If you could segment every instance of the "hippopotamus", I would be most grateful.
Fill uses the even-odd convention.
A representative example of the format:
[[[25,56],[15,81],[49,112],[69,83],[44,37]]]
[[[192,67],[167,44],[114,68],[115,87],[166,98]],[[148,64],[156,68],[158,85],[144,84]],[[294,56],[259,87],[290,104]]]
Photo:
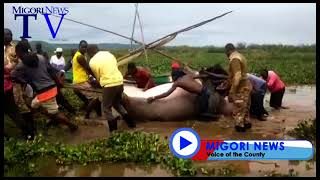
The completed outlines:
[[[173,83],[167,83],[165,84],[159,85],[148,90],[144,91],[133,86],[125,85],[124,90],[123,104],[125,108],[128,112],[129,116],[137,121],[178,121],[185,120],[193,118],[197,118],[199,114],[198,109],[197,98],[197,94],[193,94],[181,88],[177,88],[174,92],[165,98],[157,100],[149,104],[146,100],[148,97],[155,96],[167,91],[171,87]],[[225,97],[217,92],[213,92],[210,99],[211,107],[215,107],[215,115],[223,115],[227,116],[231,115],[232,109],[232,105],[225,98]],[[197,82],[206,84],[206,81],[199,81]],[[215,91],[213,87],[211,90]]]

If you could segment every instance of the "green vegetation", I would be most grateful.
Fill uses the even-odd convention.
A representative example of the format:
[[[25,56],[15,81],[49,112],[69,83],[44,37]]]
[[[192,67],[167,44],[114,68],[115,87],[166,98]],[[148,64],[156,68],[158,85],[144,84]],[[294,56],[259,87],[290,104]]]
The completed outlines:
[[[315,45],[309,46],[295,46],[273,45],[251,45],[247,47],[238,45],[241,49],[240,50],[246,57],[248,61],[248,71],[252,73],[258,73],[263,68],[271,69],[278,73],[283,81],[288,84],[315,84],[316,80],[316,70],[315,66],[316,60],[316,50]],[[208,67],[218,63],[227,69],[228,65],[228,62],[223,48],[215,47],[196,47],[181,46],[177,47],[164,47],[160,49],[167,54],[178,59],[183,62],[187,62],[192,67],[198,70],[204,67]],[[147,50],[148,58],[148,62],[143,54],[141,56],[134,60],[138,65],[144,66],[150,68],[154,76],[159,76],[165,74],[169,74],[171,70],[171,59],[170,59],[151,50]],[[118,58],[128,53],[128,49],[108,49]],[[70,50],[66,49],[64,55],[68,61],[70,58]],[[124,72],[126,67],[119,68]]]
[[[288,135],[294,137],[298,139],[310,141],[314,147],[314,154],[312,159],[306,161],[306,165],[305,166],[306,170],[312,169],[316,160],[316,144],[317,146],[316,139],[316,119],[311,120],[312,119],[307,120],[304,120],[299,122],[296,128],[293,129],[287,132]],[[298,165],[298,164],[303,161],[289,161],[291,165],[292,164]]]
[[[283,81],[288,84],[315,84],[316,80],[316,70],[315,66],[316,54],[314,48],[312,52],[312,48],[307,50],[304,48],[287,49],[278,47],[267,49],[262,48],[254,49],[247,49],[241,50],[248,60],[248,71],[252,73],[259,73],[261,69],[265,68],[273,70],[278,73]],[[227,69],[228,67],[228,61],[222,49],[202,48],[180,47],[167,50],[164,51],[184,62],[190,62],[190,66],[199,70],[203,67],[208,67],[218,63]],[[147,62],[143,56],[140,57],[135,61],[140,65],[149,67],[155,76],[170,72],[171,60],[158,54],[153,53],[152,51],[148,51],[149,62]]]
[[[39,167],[36,166],[38,158],[43,157],[52,157],[56,158],[56,163],[62,165],[76,163],[86,165],[89,163],[100,162],[133,162],[142,163],[146,165],[155,164],[160,164],[173,172],[176,176],[193,176],[196,174],[196,170],[193,166],[191,160],[185,160],[174,157],[170,151],[167,142],[160,139],[160,136],[156,134],[150,134],[139,132],[135,132],[131,133],[127,132],[118,132],[113,134],[109,139],[100,139],[90,143],[84,144],[74,145],[48,142],[43,140],[42,136],[39,136],[32,141],[21,141],[12,138],[4,142],[4,152],[5,176],[13,175],[15,176],[24,175],[31,176],[36,172]],[[20,174],[14,174],[18,172]]]
[[[288,130],[288,135],[289,135],[298,139],[308,140],[309,141],[316,147],[316,119],[312,119],[314,120],[308,120],[300,121],[297,126],[297,127],[289,131]]]
[[[200,171],[203,175],[208,176],[224,176],[226,177],[235,176],[239,173],[238,172],[233,166],[228,166],[227,164],[227,166],[220,168],[207,168],[209,169],[204,168],[200,168]]]

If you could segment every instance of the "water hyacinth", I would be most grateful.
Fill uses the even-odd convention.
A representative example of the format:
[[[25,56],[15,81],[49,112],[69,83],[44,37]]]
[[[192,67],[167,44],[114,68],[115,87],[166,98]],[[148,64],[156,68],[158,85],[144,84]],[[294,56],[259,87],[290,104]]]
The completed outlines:
[[[35,163],[31,164],[36,158],[49,156],[56,158],[56,163],[62,165],[71,164],[75,163],[85,165],[89,163],[97,162],[101,163],[106,162],[131,162],[142,163],[146,165],[159,164],[171,171],[178,176],[192,176],[196,174],[196,170],[192,165],[191,160],[185,160],[174,157],[170,152],[168,145],[168,143],[161,139],[159,135],[140,132],[119,132],[111,134],[111,137],[94,141],[89,143],[76,145],[59,143],[54,143],[46,142],[41,136],[37,136],[34,141],[20,141],[12,138],[5,141],[4,147],[5,161],[5,172],[7,172],[18,164],[20,165],[24,164],[27,169],[27,175],[31,175],[35,168]]]

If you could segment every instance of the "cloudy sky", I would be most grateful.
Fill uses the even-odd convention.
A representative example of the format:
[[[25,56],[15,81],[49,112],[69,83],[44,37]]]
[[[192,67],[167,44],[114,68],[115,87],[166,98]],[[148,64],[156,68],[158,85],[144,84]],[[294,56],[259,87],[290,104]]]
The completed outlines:
[[[143,26],[144,39],[146,43],[153,41],[161,37],[183,28],[219,15],[228,11],[233,10],[234,12],[221,18],[197,28],[180,34],[172,41],[167,45],[179,45],[200,46],[211,45],[222,46],[229,42],[235,43],[239,42],[263,44],[288,44],[295,45],[316,43],[316,4],[285,4],[259,3],[239,4],[235,3],[221,4],[212,3],[206,4],[186,3],[172,4],[164,3],[160,4],[154,3],[139,3],[138,8]],[[57,7],[67,7],[69,12],[65,17],[119,33],[131,37],[133,23],[134,19],[135,7],[134,3],[118,4],[91,4],[53,3],[49,4],[41,3],[13,4],[6,3],[4,7],[4,27],[12,30],[14,39],[19,39],[23,32],[23,26],[21,17],[14,21],[13,6],[34,7],[56,6]],[[30,40],[41,40],[53,43],[77,43],[84,38],[90,43],[130,43],[129,40],[89,27],[72,22],[63,20],[55,40],[52,39],[50,31],[43,15],[38,15],[37,20],[30,18],[29,23],[29,35],[33,38]],[[135,29],[135,39],[141,40],[141,34],[138,24]],[[54,17],[50,18],[54,29],[58,26],[59,19]]]

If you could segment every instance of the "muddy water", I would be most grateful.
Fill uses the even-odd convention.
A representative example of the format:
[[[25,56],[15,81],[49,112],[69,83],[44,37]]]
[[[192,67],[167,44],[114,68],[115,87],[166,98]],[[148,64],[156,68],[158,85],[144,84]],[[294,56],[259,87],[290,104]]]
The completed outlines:
[[[96,164],[92,164],[85,166],[80,165],[66,166],[59,166],[55,165],[54,160],[49,160],[40,170],[40,174],[37,176],[48,176],[71,177],[80,177],[78,176],[85,177],[131,177],[138,176],[136,177],[147,176],[151,177],[154,176],[173,176],[172,174],[163,169],[159,166],[146,167],[146,166],[134,164],[135,163],[112,163]]]
[[[232,140],[241,139],[246,140],[263,139],[267,140],[274,139],[287,139],[291,137],[286,136],[286,132],[296,126],[299,120],[303,120],[316,117],[316,110],[315,106],[316,94],[316,90],[315,86],[299,86],[295,87],[287,87],[283,101],[284,106],[290,109],[274,110],[268,107],[270,95],[268,93],[265,98],[265,106],[270,115],[266,121],[260,121],[252,118],[252,129],[244,133],[239,133],[234,130],[233,122],[231,118],[227,117],[221,117],[218,121],[208,122],[199,121],[192,119],[181,122],[147,122],[139,123],[135,130],[149,132],[154,132],[168,138],[175,129],[183,127],[189,127],[195,129],[202,139],[217,139]],[[169,172],[157,166],[146,168],[140,165],[127,163],[121,163],[79,166],[62,167],[56,166],[53,161],[49,167],[40,172],[40,176],[174,176]],[[204,161],[200,162],[195,162],[195,166],[200,167],[213,168],[217,168],[230,165],[236,169],[241,176],[263,176],[268,172],[287,174],[291,168],[301,176],[316,176],[316,162],[308,164],[304,161],[298,161],[298,163],[294,163],[287,161]],[[65,143],[81,143],[92,140],[96,138],[109,136],[104,120],[95,120],[103,124],[99,126],[81,126],[78,132],[71,137],[66,135],[64,139]],[[129,130],[123,121],[120,121],[118,128]],[[311,168],[306,168],[307,165]]]

